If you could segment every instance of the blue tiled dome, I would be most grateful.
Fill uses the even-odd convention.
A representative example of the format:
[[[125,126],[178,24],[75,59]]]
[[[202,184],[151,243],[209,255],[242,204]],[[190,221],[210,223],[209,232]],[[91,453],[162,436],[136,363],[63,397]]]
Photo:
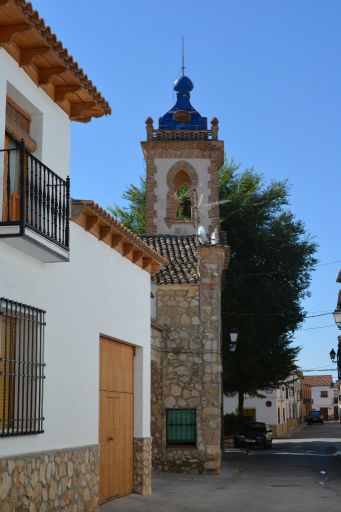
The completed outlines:
[[[186,76],[184,75],[180,77],[174,82],[174,90],[177,92],[182,93],[180,92],[185,92],[189,93],[194,87],[192,81]]]
[[[174,89],[177,94],[177,100],[175,105],[163,116],[159,118],[159,130],[207,130],[207,118],[200,115],[193,107],[190,102],[190,91],[193,91],[194,85],[188,76],[182,75],[174,83]]]

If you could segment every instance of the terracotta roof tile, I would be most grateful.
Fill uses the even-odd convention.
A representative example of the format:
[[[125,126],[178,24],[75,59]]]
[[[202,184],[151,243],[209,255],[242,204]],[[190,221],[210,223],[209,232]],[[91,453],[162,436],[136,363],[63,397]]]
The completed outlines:
[[[315,387],[326,386],[331,387],[333,380],[332,375],[313,375],[309,376],[304,376],[304,383],[305,383],[313,387]]]
[[[24,0],[9,0],[8,3],[14,5],[26,20],[46,42],[46,43],[64,63],[67,69],[69,69],[80,82],[82,85],[101,107],[103,114],[111,114],[111,109],[109,104],[105,98],[101,94],[83,70],[63,46],[62,42],[58,40],[57,36],[53,33],[51,29],[39,15],[39,14],[33,7],[31,3]],[[6,8],[6,3],[2,6]]]
[[[198,255],[197,252],[197,240],[196,236],[184,235],[163,235],[159,234],[153,235],[145,234],[140,237],[150,247],[166,259],[166,266],[160,270],[157,274],[153,276],[153,280],[158,284],[198,284],[199,280]]]

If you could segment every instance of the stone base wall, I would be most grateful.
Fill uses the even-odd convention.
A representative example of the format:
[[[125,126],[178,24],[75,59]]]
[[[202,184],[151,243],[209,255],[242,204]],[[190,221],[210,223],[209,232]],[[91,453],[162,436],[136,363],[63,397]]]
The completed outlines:
[[[278,437],[287,432],[291,429],[297,426],[300,422],[298,419],[290,419],[285,423],[279,424],[275,424],[271,425],[273,434],[274,437]]]
[[[164,452],[162,457],[158,457],[153,460],[153,468],[158,471],[189,474],[200,474],[210,472],[205,469],[205,458],[204,453],[193,447],[183,448],[168,447]]]
[[[152,438],[134,438],[134,491],[139,494],[146,496],[151,496],[151,481],[152,459]]]
[[[35,512],[57,511],[70,512],[91,512],[96,510],[98,505],[98,445],[29,454],[0,459],[0,512],[20,512],[24,511]]]

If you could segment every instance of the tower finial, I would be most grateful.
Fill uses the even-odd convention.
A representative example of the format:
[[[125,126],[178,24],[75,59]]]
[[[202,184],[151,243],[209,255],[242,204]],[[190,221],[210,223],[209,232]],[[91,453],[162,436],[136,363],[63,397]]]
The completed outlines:
[[[184,38],[182,35],[182,66],[181,68],[182,72],[182,76],[184,76],[185,65],[184,60]]]

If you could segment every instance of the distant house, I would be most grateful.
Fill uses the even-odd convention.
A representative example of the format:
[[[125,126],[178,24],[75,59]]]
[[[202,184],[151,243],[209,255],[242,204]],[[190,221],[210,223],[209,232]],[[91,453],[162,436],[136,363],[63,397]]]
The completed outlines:
[[[284,433],[291,428],[302,422],[303,416],[303,409],[302,376],[301,372],[294,372],[291,376],[276,389],[267,389],[258,391],[264,398],[252,397],[246,394],[244,400],[244,418],[253,421],[257,421],[264,422],[272,426],[273,431],[276,436]],[[238,398],[235,394],[234,396],[224,396],[224,414],[231,413],[236,413],[238,406]]]
[[[309,376],[304,376],[304,383],[311,385],[312,401],[312,409],[319,410],[323,416],[325,420],[330,420],[334,419],[334,385],[332,375],[311,375]]]

